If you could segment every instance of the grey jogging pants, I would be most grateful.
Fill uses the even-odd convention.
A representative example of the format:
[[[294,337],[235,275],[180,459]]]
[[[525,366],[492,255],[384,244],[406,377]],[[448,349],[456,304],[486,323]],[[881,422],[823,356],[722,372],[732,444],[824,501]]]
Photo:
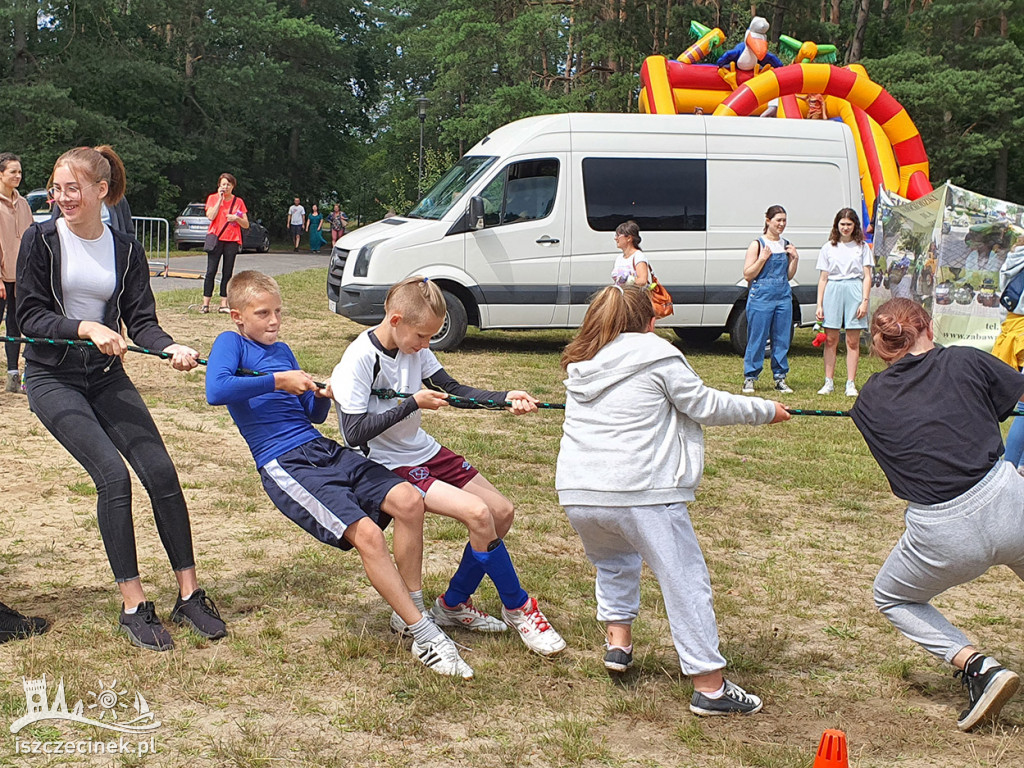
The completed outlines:
[[[877,607],[899,631],[937,657],[949,662],[965,647],[973,643],[928,602],[944,591],[977,578],[994,565],[1006,565],[1024,580],[1024,480],[1009,462],[999,460],[985,478],[967,492],[945,503],[927,506],[908,505],[905,515],[906,530],[874,580],[874,597]]]
[[[676,504],[610,508],[583,506],[565,506],[571,524],[581,537],[587,557],[597,569],[596,587],[598,621],[631,624],[638,614],[640,603],[640,578],[642,565],[645,561],[654,573],[661,588],[674,644],[684,673],[690,676],[709,673],[726,667],[726,661],[720,652],[709,574],[684,502]]]

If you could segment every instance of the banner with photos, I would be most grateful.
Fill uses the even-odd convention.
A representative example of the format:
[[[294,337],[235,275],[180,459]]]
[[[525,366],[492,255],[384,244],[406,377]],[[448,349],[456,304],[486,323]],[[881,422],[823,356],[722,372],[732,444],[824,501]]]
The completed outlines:
[[[1024,250],[1024,207],[947,184],[911,203],[884,191],[879,195],[874,242],[874,270],[870,306],[872,311],[891,298],[908,298],[922,305],[934,318],[935,342],[944,345],[968,345],[990,352],[1006,312],[999,305],[1000,286],[999,271],[1010,251]]]

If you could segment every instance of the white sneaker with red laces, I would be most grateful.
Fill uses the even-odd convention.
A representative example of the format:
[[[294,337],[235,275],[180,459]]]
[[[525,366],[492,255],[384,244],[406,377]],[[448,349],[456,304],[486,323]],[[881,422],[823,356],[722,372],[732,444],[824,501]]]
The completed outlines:
[[[429,612],[431,617],[439,627],[460,627],[473,631],[490,633],[503,632],[507,629],[506,624],[500,620],[486,613],[475,608],[471,599],[450,608],[439,595]]]
[[[530,597],[521,609],[509,610],[502,606],[502,618],[507,625],[518,631],[520,637],[530,650],[542,656],[552,656],[563,650],[566,646],[565,641],[551,625],[538,607],[536,599]]]

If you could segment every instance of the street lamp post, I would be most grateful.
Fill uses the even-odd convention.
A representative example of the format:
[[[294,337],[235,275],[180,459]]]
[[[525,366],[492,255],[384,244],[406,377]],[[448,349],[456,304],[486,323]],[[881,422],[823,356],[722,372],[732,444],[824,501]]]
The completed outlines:
[[[419,157],[417,187],[417,200],[420,200],[423,172],[423,164],[424,158],[423,147],[424,125],[430,99],[424,96],[421,96],[416,99],[417,111],[420,125],[419,146]]]

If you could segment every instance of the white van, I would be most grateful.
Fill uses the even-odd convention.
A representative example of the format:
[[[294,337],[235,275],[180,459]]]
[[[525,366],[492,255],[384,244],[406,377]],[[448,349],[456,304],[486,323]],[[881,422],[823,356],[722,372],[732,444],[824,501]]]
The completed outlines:
[[[498,129],[476,144],[423,198],[407,216],[394,216],[363,227],[339,239],[332,252],[327,285],[330,310],[366,325],[382,320],[384,297],[390,285],[412,274],[425,275],[443,287],[449,313],[432,347],[452,350],[463,340],[468,324],[484,329],[575,328],[581,323],[591,294],[608,284],[616,250],[613,238],[615,226],[631,218],[639,224],[644,252],[674,301],[674,314],[659,322],[686,340],[708,343],[727,331],[740,352],[746,344],[744,253],[751,240],[762,233],[766,208],[778,203],[787,209],[789,225],[784,235],[802,252],[794,281],[794,317],[800,325],[813,324],[817,285],[816,256],[840,207],[861,208],[856,149],[845,124],[829,121],[635,114],[559,114],[522,119]]]

